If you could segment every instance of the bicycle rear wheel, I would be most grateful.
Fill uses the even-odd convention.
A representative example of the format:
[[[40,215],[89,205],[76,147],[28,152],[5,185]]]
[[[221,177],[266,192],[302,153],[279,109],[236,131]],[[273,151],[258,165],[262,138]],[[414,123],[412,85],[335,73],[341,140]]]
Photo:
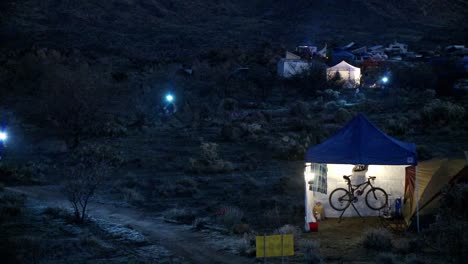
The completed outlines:
[[[349,191],[343,188],[337,188],[330,194],[329,199],[330,206],[334,209],[338,211],[342,211],[346,209],[348,207],[352,200],[352,196],[349,192]]]
[[[382,189],[377,187],[370,189],[367,193],[365,198],[366,204],[369,208],[375,210],[379,210],[383,208],[387,205],[388,201],[388,196],[386,192]]]

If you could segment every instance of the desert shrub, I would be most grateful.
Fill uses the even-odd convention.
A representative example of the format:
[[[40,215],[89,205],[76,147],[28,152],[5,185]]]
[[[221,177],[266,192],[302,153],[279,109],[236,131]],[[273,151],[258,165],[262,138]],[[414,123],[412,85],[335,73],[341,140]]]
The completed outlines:
[[[11,217],[15,217],[21,215],[22,213],[25,201],[25,197],[21,195],[7,194],[5,194],[0,196],[0,223],[3,219],[7,219]]]
[[[325,66],[319,63],[314,63],[308,70],[304,71],[300,74],[295,75],[291,78],[285,80],[285,85],[287,89],[294,90],[298,90],[304,95],[314,95],[316,91],[324,89],[327,87],[327,82],[326,71]]]
[[[430,159],[434,156],[432,152],[428,146],[426,145],[417,145],[416,152],[417,150],[417,156],[419,160],[426,160]]]
[[[196,230],[200,230],[204,228],[207,224],[208,222],[206,218],[202,218],[198,217],[192,222],[192,228]]]
[[[426,104],[420,112],[421,121],[423,126],[430,127],[438,127],[444,125],[455,125],[460,122],[464,120],[465,114],[465,109],[461,106],[452,103],[447,101],[443,101],[438,99],[436,99]]]
[[[335,116],[335,121],[339,123],[343,123],[348,121],[350,120],[352,116],[350,112],[346,109],[344,108],[340,108],[336,111]]]
[[[27,235],[28,236],[23,236],[15,237],[12,242],[12,246],[17,249],[17,257],[20,261],[20,263],[40,263],[40,259],[46,256],[47,252],[47,248],[48,244],[47,241],[40,237],[31,236]]]
[[[401,136],[406,134],[409,130],[410,124],[409,120],[406,117],[401,116],[394,118],[390,118],[386,120],[385,128],[388,133],[394,136]]]
[[[168,210],[163,213],[164,218],[171,220],[174,220],[180,222],[184,224],[192,224],[195,219],[195,215],[194,214],[191,210],[184,208],[173,208],[169,210]]]
[[[48,207],[43,210],[43,214],[53,219],[66,218],[70,215],[69,214],[68,211],[64,210],[63,208],[57,207]]]
[[[370,228],[364,232],[362,239],[362,243],[364,247],[364,248],[372,250],[381,251],[391,251],[392,249],[391,234],[388,230],[381,228]]]
[[[131,204],[140,204],[146,201],[146,200],[143,194],[141,194],[138,190],[129,188],[122,188],[121,191],[123,198],[125,201]]]
[[[320,244],[318,241],[312,240],[300,240],[299,243],[300,248],[304,255],[304,259],[305,263],[310,264],[318,264],[322,263],[322,258],[320,254]]]
[[[433,88],[436,81],[436,77],[433,72],[432,67],[429,65],[424,64],[424,65],[419,64],[415,66],[408,66],[404,64],[393,64],[391,68],[392,76],[392,84],[394,87],[405,88],[416,90],[424,90]]]
[[[232,98],[226,98],[222,100],[221,101],[218,108],[219,111],[233,111],[237,109],[238,105],[238,101]]]
[[[382,252],[384,253],[379,253],[376,257],[376,263],[387,264],[394,264],[399,263],[396,259],[396,258],[395,254],[387,252]]]
[[[31,184],[35,182],[33,178],[32,172],[27,167],[14,165],[15,164],[11,164],[0,162],[0,174],[3,183],[8,185],[11,184],[15,184],[13,185],[19,184],[24,185]]]
[[[86,162],[91,161],[99,163],[105,163],[111,166],[117,167],[121,165],[125,162],[123,155],[120,151],[117,151],[106,145],[90,144],[76,149],[72,154],[70,160],[73,162]]]
[[[279,228],[274,231],[275,234],[292,234],[294,239],[294,245],[297,247],[299,244],[300,237],[302,233],[300,228],[297,228],[299,227],[288,224],[285,225]]]
[[[217,223],[231,230],[232,229],[237,225],[241,224],[243,220],[244,214],[244,212],[240,209],[236,207],[232,206],[225,206],[227,207],[223,207],[217,212],[216,221]]]
[[[201,173],[199,172],[212,173],[228,172],[235,169],[233,164],[231,162],[222,160],[219,156],[218,151],[218,144],[214,143],[202,143],[200,147],[199,158],[190,158],[188,162],[189,164],[188,171],[192,172]]]
[[[436,91],[432,89],[428,89],[424,90],[422,94],[422,98],[424,98],[424,99],[429,101],[430,100],[434,99],[436,95]]]
[[[237,249],[240,255],[252,257],[255,256],[256,250],[255,243],[256,245],[256,234],[251,232],[249,233],[244,233],[242,238],[239,239],[239,241]]]
[[[411,239],[402,239],[394,240],[393,242],[393,246],[396,251],[403,254],[414,253],[420,252],[421,250],[424,246],[424,241],[423,241],[419,238],[415,238]]]
[[[295,116],[302,117],[311,117],[311,113],[309,105],[306,102],[302,101],[298,101],[291,105],[290,108],[291,114]]]
[[[271,227],[278,228],[282,225],[283,221],[283,219],[280,211],[276,205],[274,208],[267,210],[265,210],[262,217],[264,225]],[[276,204],[277,201],[271,201]],[[262,205],[262,200],[261,203]]]
[[[322,96],[327,100],[338,100],[341,92],[330,89],[327,89],[323,91]]]
[[[426,262],[425,261],[421,259],[421,257],[415,254],[410,254],[405,257],[405,264],[426,264]]]
[[[111,120],[113,121],[96,122],[86,128],[85,132],[90,135],[94,136],[105,137],[114,137],[123,136],[127,135],[127,128],[123,125],[118,123],[118,122]]]
[[[335,111],[339,109],[339,104],[335,101],[330,101],[326,103],[325,102],[324,108],[328,111]]]
[[[464,183],[446,186],[442,190],[440,205],[435,223],[431,224],[429,229],[425,231],[425,234],[429,244],[437,250],[444,254],[446,254],[454,260],[459,261],[468,258],[468,251],[466,250],[468,247],[468,212],[466,209],[468,206],[468,184]]]

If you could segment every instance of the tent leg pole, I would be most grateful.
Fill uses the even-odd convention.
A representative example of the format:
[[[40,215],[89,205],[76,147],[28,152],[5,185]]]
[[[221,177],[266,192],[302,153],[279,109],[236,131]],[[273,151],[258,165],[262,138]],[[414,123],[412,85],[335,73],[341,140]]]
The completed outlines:
[[[415,170],[415,174],[416,196],[416,209],[417,227],[417,233],[421,232],[420,231],[420,227],[419,210],[419,191],[417,169],[418,171],[418,167],[416,166]]]

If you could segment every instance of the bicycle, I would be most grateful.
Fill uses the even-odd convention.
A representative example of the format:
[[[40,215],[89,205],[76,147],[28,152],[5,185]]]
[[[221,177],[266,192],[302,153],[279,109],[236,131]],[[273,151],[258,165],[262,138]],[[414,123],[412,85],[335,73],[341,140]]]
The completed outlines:
[[[365,198],[366,205],[373,210],[380,210],[387,206],[388,202],[388,196],[384,189],[378,187],[374,187],[371,182],[377,178],[374,176],[369,176],[367,181],[356,185],[352,185],[350,179],[351,175],[349,176],[344,175],[343,178],[347,181],[348,189],[342,188],[338,188],[332,191],[329,197],[330,206],[334,209],[338,211],[343,211],[340,217],[340,220],[345,210],[351,205],[355,209],[359,216],[361,216],[353,204],[354,203],[358,202],[358,197],[362,195],[369,185],[372,188],[366,193]]]

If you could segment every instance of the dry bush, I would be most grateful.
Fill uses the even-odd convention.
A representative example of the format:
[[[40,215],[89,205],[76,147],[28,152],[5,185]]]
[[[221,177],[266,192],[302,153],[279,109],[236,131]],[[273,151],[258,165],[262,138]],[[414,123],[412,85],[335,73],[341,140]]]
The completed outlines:
[[[196,230],[200,230],[204,228],[207,224],[208,222],[206,218],[202,218],[198,217],[192,222],[192,228]]]
[[[328,111],[335,111],[339,109],[339,104],[335,101],[330,101],[326,103],[325,102],[324,108]]]
[[[0,162],[0,174],[2,178],[2,183],[9,185],[10,184],[15,184],[28,185],[33,183],[36,181],[34,181],[32,172],[29,168],[6,163]]]
[[[320,244],[318,241],[312,240],[300,240],[299,242],[299,246],[304,255],[304,259],[305,263],[310,264],[318,264],[323,263],[322,256],[321,258],[320,251]]]
[[[0,223],[7,219],[21,215],[23,211],[25,201],[25,197],[21,195],[7,194],[2,194],[4,195],[0,195]]]
[[[303,101],[298,101],[296,102],[290,106],[290,111],[292,115],[304,118],[310,118],[311,116],[311,111],[308,103]]]
[[[189,159],[189,163],[188,170],[191,172],[200,173],[204,172],[205,173],[216,173],[229,172],[235,169],[234,165],[231,162],[222,160],[219,156],[218,151],[218,144],[214,143],[202,143],[200,147],[200,151],[198,157]]]
[[[414,238],[412,239],[402,239],[394,240],[393,242],[393,246],[396,252],[403,253],[401,254],[415,253],[419,252],[423,249],[424,245],[424,241],[423,241],[419,238]]]
[[[364,248],[372,250],[381,251],[391,251],[392,249],[392,243],[391,241],[392,237],[391,233],[387,230],[382,228],[370,228],[364,232],[362,239],[362,243],[364,247]]]
[[[382,252],[384,253],[379,253],[376,257],[376,263],[387,264],[393,264],[400,263],[397,261],[397,257],[395,254],[387,252]]]
[[[66,218],[70,215],[69,214],[68,211],[62,208],[58,207],[48,207],[43,210],[43,214],[53,219]]]
[[[194,214],[191,210],[184,208],[173,208],[168,210],[163,213],[164,218],[171,220],[174,220],[184,224],[192,224],[195,219],[196,219]]]
[[[331,101],[338,100],[340,96],[340,93],[341,92],[330,89],[325,89],[321,94],[326,100]]]
[[[243,256],[254,257],[256,252],[256,234],[251,232],[249,233],[244,233],[242,238],[240,238],[240,239],[237,250],[239,254]]]
[[[464,183],[459,183],[461,184],[450,185],[443,188],[436,222],[431,225],[429,229],[425,231],[426,240],[430,246],[442,253],[450,256],[453,260],[458,261],[468,258],[468,251],[466,250],[468,247],[468,211],[465,209],[468,208],[468,184]]]
[[[244,212],[240,209],[238,207],[230,206],[226,206],[217,211],[216,222],[221,225],[229,229],[229,230],[233,230],[236,226],[242,223],[244,216]]]
[[[401,116],[393,118],[390,118],[386,120],[385,128],[387,132],[393,136],[402,136],[406,134],[410,131],[410,121],[405,117]]]
[[[127,203],[134,204],[141,204],[145,202],[146,201],[145,196],[138,191],[139,190],[128,188],[122,188],[121,191],[123,198]]]
[[[298,247],[300,238],[302,233],[301,229],[296,226],[290,225],[291,224],[287,224],[279,228],[274,231],[275,234],[292,234],[294,239],[294,243],[295,247]]]
[[[107,145],[89,144],[76,149],[72,154],[70,158],[73,162],[87,162],[88,160],[92,160],[99,163],[105,163],[111,166],[116,167],[122,165],[125,161],[122,152],[113,149]]]
[[[74,166],[69,169],[65,176],[63,191],[72,205],[74,210],[74,215],[76,223],[84,223],[86,219],[86,212],[89,201],[91,200],[98,188],[102,186],[103,181],[109,172],[109,167],[107,164],[87,161]]]
[[[415,254],[410,254],[405,257],[405,264],[425,264],[428,263],[424,261],[421,256],[419,256]]]
[[[88,135],[88,128],[102,126],[103,108],[110,93],[107,93],[102,72],[97,71],[84,64],[76,67],[72,67],[56,64],[49,67],[41,83],[41,90],[44,95],[39,97],[39,101],[41,105],[38,109],[41,117],[61,130],[71,141],[71,148],[78,146],[82,139]]]
[[[340,108],[336,111],[335,116],[335,121],[338,123],[344,123],[349,121],[352,117],[352,115],[347,109],[343,108]]]
[[[465,109],[461,106],[455,104],[448,101],[444,101],[436,99],[426,104],[420,112],[421,121],[423,126],[430,127],[439,127],[445,125],[454,125],[458,124],[464,120],[465,116]]]

